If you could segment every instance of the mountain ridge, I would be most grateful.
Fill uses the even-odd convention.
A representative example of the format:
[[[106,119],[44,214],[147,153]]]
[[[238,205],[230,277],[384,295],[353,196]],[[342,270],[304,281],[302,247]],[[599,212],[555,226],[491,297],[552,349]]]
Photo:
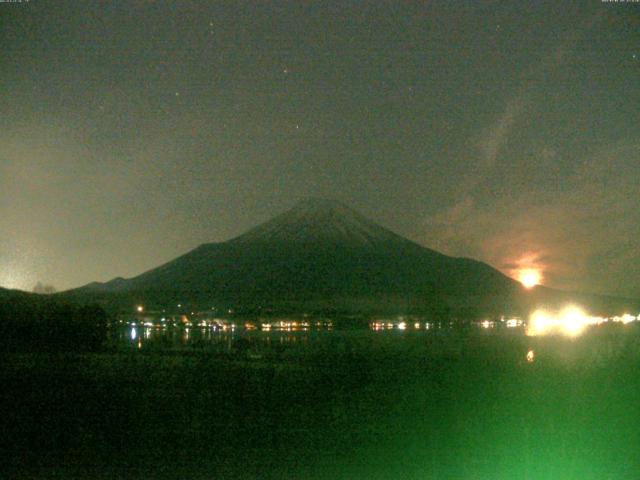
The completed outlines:
[[[196,308],[216,306],[253,311],[267,308],[280,311],[303,312],[314,310],[421,312],[460,312],[465,315],[504,314],[523,314],[540,298],[549,303],[564,298],[562,293],[543,287],[528,292],[519,283],[483,262],[463,257],[451,257],[422,246],[381,226],[340,202],[324,199],[308,199],[298,203],[288,210],[232,239],[217,243],[206,243],[168,262],[129,279],[116,278],[106,283],[93,283],[61,294],[77,300],[116,304],[129,310],[134,303],[145,303],[162,307],[190,303]]]

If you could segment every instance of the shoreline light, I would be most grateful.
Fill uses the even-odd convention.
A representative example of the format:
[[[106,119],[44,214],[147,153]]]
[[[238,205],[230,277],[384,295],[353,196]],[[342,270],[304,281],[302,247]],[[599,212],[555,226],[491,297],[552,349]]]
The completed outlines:
[[[562,334],[571,337],[575,337],[583,333],[586,327],[593,325],[599,325],[608,321],[608,319],[602,317],[590,316],[580,307],[574,305],[570,305],[557,312],[552,312],[541,309],[534,311],[531,315],[527,324],[526,333],[529,336],[539,336],[551,334]],[[633,316],[624,317],[628,322]],[[612,321],[616,321],[615,317]]]

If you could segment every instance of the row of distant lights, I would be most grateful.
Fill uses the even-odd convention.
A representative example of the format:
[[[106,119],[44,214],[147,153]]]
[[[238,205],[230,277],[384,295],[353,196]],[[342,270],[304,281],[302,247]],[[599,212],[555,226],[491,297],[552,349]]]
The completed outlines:
[[[587,327],[611,322],[625,324],[640,320],[640,315],[636,316],[626,313],[621,316],[608,317],[591,316],[579,307],[571,305],[558,312],[553,312],[542,309],[534,311],[526,325],[525,331],[528,336],[539,336],[553,334],[562,334],[572,337],[580,335]],[[294,330],[300,328],[305,329],[311,326],[306,322],[280,322],[260,324],[261,330]],[[389,322],[377,321],[370,324],[372,329],[376,331],[393,329],[406,330],[411,324],[403,321],[397,322]],[[504,319],[500,320],[508,328],[520,327],[525,323],[518,318]],[[224,330],[235,329],[235,324],[229,325],[210,324],[203,320],[198,326],[205,327],[211,326],[219,327]],[[486,320],[479,324],[486,329],[493,328],[497,322]],[[423,329],[428,330],[436,325],[425,321]],[[415,322],[412,326],[417,330],[422,328],[421,322]],[[249,330],[257,328],[255,324],[248,324],[244,327]],[[144,312],[144,307],[140,305],[136,307],[138,313]],[[146,322],[143,326],[155,326],[150,322]],[[331,326],[333,325],[318,324],[317,326]]]
[[[380,321],[375,321],[370,324],[370,328],[375,331],[398,329],[399,330],[406,330],[412,327],[416,330],[424,329],[425,330],[430,330],[436,328],[442,328],[442,323],[418,322],[414,322],[414,323],[402,321],[398,322]],[[503,323],[508,328],[515,328],[523,325],[523,321],[519,319],[513,318],[511,319],[501,319],[499,323]],[[480,323],[480,326],[484,328],[494,328],[498,322],[486,320]],[[453,322],[449,322],[449,326],[453,326]]]
[[[145,309],[143,305],[137,305],[135,309],[137,313],[142,313],[146,310]],[[234,309],[229,309],[228,308],[227,313],[231,314],[234,313]],[[182,304],[177,304],[178,309],[179,308],[183,308]],[[211,307],[211,310],[214,311],[216,310],[216,307]],[[191,312],[192,315],[195,315],[195,312]],[[164,309],[163,312],[165,311]]]
[[[508,328],[515,328],[523,326],[524,322],[520,319],[516,318],[506,319],[502,318],[499,322]],[[485,320],[480,323],[480,326],[486,329],[495,327],[498,322]]]
[[[170,325],[177,325],[188,328],[192,327],[209,328],[222,331],[235,330],[237,327],[236,323],[230,323],[222,319],[206,320],[202,320],[196,323],[189,320],[185,315],[180,320],[176,321],[169,320],[164,317],[160,319],[160,323],[155,323],[150,321],[140,322],[126,322],[131,328],[142,327],[147,327],[166,328]],[[308,330],[312,328],[333,329],[333,322],[324,320],[326,321],[288,321],[266,322],[246,322],[239,326],[247,330],[259,330],[269,331],[273,330],[284,331]]]
[[[370,328],[375,331],[398,329],[399,330],[405,330],[412,327],[417,330],[424,328],[425,330],[429,330],[433,328],[441,328],[440,324],[425,322],[424,325],[419,322],[412,323],[403,321],[397,322],[375,321],[370,324]]]
[[[508,328],[517,328],[525,326],[525,333],[529,336],[538,336],[554,334],[561,334],[573,337],[580,335],[589,326],[613,323],[628,324],[635,321],[640,321],[640,315],[634,316],[626,313],[621,316],[607,317],[589,316],[578,306],[567,306],[559,312],[552,312],[540,309],[535,311],[530,317],[527,323],[518,318],[502,319],[498,322],[487,320],[480,322],[479,326],[485,329],[495,328],[499,323]],[[424,326],[419,321],[412,324],[403,321],[399,322],[389,322],[377,321],[370,324],[371,329],[375,331],[398,329],[405,330],[413,326],[415,330],[423,329],[428,330],[441,327],[441,325],[425,322]]]

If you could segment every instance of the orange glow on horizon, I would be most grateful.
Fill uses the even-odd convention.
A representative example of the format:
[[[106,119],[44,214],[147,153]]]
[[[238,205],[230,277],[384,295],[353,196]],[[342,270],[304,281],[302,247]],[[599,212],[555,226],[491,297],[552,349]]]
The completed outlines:
[[[540,271],[536,269],[524,269],[519,271],[518,275],[518,279],[522,284],[525,288],[529,289],[534,287],[540,284],[542,277]]]

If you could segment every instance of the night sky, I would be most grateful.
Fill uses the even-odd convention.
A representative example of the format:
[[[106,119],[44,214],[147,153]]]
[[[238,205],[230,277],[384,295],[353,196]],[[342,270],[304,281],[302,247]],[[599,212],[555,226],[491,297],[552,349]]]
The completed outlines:
[[[340,200],[383,225],[423,245],[448,254],[482,259],[509,275],[528,267],[539,269],[547,286],[640,298],[640,3],[571,2],[411,2],[190,2],[33,0],[0,5],[0,286],[30,290],[40,281],[60,290],[119,276],[130,277],[171,259],[203,243],[228,240],[311,195]]]

